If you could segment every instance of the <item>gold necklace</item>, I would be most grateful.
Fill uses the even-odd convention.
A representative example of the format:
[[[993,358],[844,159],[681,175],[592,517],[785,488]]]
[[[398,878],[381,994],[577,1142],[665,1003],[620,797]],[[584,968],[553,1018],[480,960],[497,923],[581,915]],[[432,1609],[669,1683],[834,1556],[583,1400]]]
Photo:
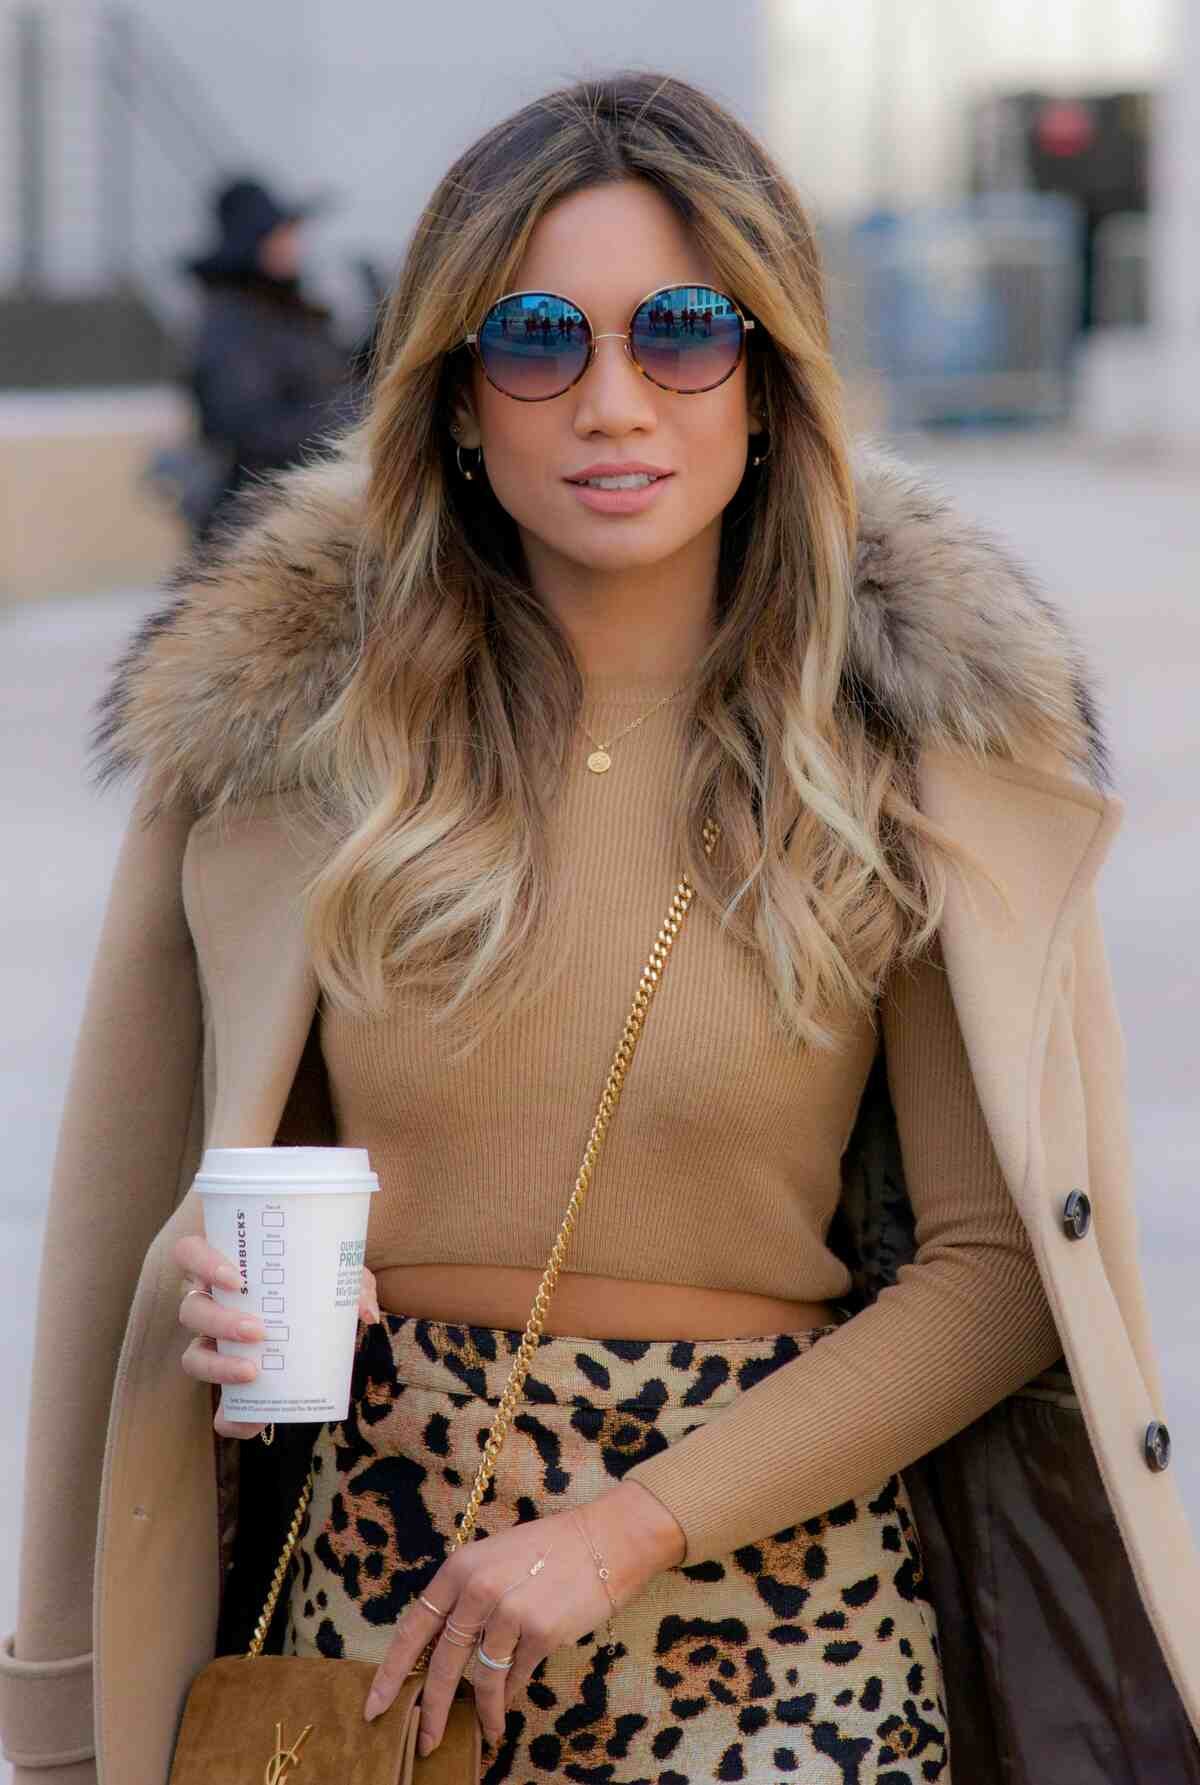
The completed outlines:
[[[601,775],[609,771],[612,763],[611,752],[614,745],[670,701],[687,691],[689,685],[686,684],[657,700],[648,710],[619,732],[607,743],[599,743],[580,721],[581,728],[594,748],[587,758],[587,768],[595,774]]]

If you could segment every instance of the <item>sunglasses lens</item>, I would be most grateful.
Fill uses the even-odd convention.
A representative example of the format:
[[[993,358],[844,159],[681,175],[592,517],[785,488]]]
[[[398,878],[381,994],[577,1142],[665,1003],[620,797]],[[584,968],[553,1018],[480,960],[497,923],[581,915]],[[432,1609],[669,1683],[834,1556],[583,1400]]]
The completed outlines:
[[[587,362],[591,341],[590,329],[581,311],[567,300],[554,294],[533,292],[506,297],[490,309],[479,331],[478,345],[483,367],[490,380],[508,395],[523,400],[541,400],[562,393],[577,379]]]
[[[738,361],[743,338],[742,321],[727,295],[708,287],[673,287],[656,292],[638,308],[632,326],[632,352],[651,380],[669,390],[695,392],[713,388],[730,375]]]

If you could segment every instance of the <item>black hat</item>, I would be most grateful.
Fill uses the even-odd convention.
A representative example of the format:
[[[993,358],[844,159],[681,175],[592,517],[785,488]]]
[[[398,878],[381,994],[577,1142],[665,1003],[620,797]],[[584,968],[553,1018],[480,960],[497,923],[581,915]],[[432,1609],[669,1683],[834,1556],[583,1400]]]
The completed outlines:
[[[213,209],[220,233],[218,244],[210,254],[185,262],[189,269],[200,275],[243,272],[253,269],[259,244],[279,224],[298,221],[327,209],[331,201],[325,196],[290,204],[281,203],[263,184],[249,178],[240,178],[226,184],[215,196]]]

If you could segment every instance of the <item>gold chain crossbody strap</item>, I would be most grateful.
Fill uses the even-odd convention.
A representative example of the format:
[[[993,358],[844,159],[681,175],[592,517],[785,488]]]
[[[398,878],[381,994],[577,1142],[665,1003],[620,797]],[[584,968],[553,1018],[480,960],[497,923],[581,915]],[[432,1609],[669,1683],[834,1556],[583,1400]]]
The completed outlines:
[[[491,1427],[474,1485],[453,1542],[455,1550],[471,1538],[479,1509],[540,1338],[548,1305],[559,1275],[567,1245],[591,1181],[602,1144],[673,945],[694,898],[694,888],[686,873],[675,889],[668,913],[651,949],[605,1083],[572,1195],[533,1303],[522,1341]],[[261,1654],[314,1484],[310,1469],[271,1583],[264,1609],[255,1627],[247,1654],[253,1658]],[[716,820],[706,819],[703,829],[704,854],[711,855],[720,831]],[[412,1671],[427,1669],[436,1640],[432,1638]]]

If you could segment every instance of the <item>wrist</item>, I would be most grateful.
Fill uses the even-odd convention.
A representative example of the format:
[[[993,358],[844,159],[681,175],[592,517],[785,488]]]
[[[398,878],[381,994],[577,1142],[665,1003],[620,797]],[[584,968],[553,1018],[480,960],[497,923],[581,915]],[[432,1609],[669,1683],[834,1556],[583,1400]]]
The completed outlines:
[[[609,1489],[591,1504],[594,1514],[602,1519],[612,1544],[621,1546],[631,1557],[634,1571],[645,1579],[681,1563],[686,1553],[686,1535],[675,1516],[650,1490],[633,1480],[626,1480]]]

